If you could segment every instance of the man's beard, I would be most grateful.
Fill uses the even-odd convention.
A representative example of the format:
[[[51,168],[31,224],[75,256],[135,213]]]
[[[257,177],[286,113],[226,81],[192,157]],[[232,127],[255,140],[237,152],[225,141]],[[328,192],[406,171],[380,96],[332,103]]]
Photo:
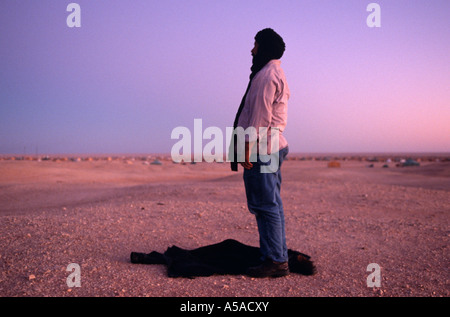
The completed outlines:
[[[253,55],[252,60],[252,65],[251,69],[252,73],[251,72],[250,78],[253,78],[259,70],[260,70],[274,57],[269,56],[269,54],[265,54],[264,52],[257,52],[257,54]]]

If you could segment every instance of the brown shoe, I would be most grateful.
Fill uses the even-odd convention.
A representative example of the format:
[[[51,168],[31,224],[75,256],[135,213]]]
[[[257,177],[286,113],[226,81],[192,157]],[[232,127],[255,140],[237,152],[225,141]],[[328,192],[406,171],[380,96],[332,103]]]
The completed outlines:
[[[288,262],[275,262],[270,259],[266,259],[260,266],[250,267],[247,271],[247,275],[254,277],[260,278],[267,277],[277,277],[288,276],[289,272]]]

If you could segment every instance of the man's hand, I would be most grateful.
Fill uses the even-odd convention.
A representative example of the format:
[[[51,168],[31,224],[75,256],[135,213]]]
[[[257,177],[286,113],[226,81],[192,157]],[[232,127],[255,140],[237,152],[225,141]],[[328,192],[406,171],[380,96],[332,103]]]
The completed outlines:
[[[250,161],[250,146],[249,142],[245,142],[245,162],[241,162],[240,164],[246,169],[250,169],[254,166],[253,165]]]

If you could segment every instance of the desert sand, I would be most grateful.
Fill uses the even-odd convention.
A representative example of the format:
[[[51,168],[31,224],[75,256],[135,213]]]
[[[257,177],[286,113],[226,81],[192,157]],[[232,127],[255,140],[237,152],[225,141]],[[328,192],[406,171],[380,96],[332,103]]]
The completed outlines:
[[[130,252],[163,252],[172,245],[190,249],[233,238],[247,244],[258,246],[258,236],[255,218],[247,209],[241,169],[238,173],[231,172],[228,164],[214,163],[178,164],[162,159],[162,165],[152,165],[148,159],[110,159],[96,160],[0,160],[0,296],[146,296],[157,297],[180,296],[273,296],[282,297],[313,296],[449,296],[449,266],[450,162],[426,161],[419,166],[400,168],[391,163],[383,169],[384,162],[374,162],[371,169],[365,160],[341,160],[340,167],[328,168],[326,160],[286,160],[282,168],[283,179],[282,194],[284,201],[288,247],[310,255],[318,271],[314,276],[291,275],[281,278],[256,279],[245,276],[218,275],[191,279],[167,277],[165,265],[130,264]],[[381,269],[381,287],[367,287],[367,265],[375,262]],[[66,269],[71,262],[80,265],[81,287],[68,287],[66,280],[70,273]]]

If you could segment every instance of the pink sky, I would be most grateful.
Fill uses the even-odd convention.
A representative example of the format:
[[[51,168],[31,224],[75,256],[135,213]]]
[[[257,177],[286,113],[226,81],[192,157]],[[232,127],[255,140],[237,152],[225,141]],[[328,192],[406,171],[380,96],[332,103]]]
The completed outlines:
[[[283,37],[288,48],[281,61],[291,89],[288,124],[285,133],[292,152],[446,152],[450,150],[450,27],[448,21],[450,2],[446,0],[420,1],[377,1],[381,8],[381,28],[369,28],[366,23],[368,1],[359,0],[275,1],[147,1],[80,1],[82,27],[69,29],[66,24],[68,1],[1,1],[0,6],[0,60],[2,72],[0,79],[0,153],[34,154],[37,148],[40,153],[136,153],[169,152],[176,140],[170,140],[171,131],[180,125],[193,129],[194,118],[202,118],[204,126],[230,127],[247,83],[251,64],[250,52],[256,32],[270,26]]]

